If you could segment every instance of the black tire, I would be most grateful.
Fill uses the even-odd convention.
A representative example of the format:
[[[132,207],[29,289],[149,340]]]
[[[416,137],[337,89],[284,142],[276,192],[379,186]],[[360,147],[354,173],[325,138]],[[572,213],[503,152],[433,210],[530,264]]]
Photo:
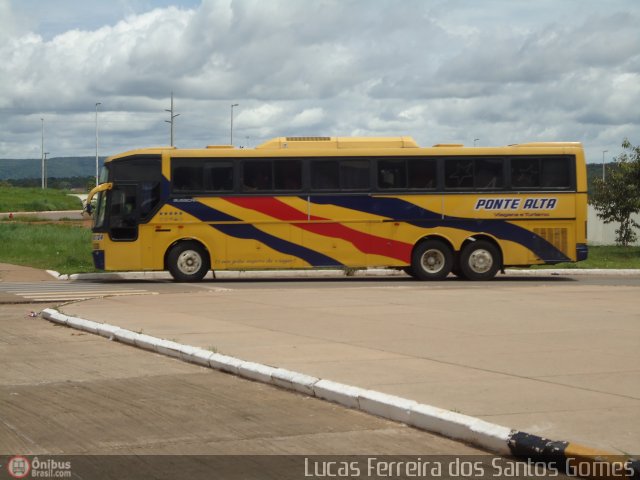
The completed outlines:
[[[466,245],[462,250],[460,257],[460,269],[463,276],[467,279],[477,281],[493,279],[501,266],[501,253],[497,246],[490,242],[485,240],[477,240]]]
[[[205,249],[198,243],[194,242],[181,242],[172,248],[167,257],[167,268],[175,280],[179,282],[196,282],[201,280],[207,273],[210,269],[210,261],[209,256]]]
[[[411,269],[416,279],[424,280],[440,280],[445,278],[451,271],[453,264],[453,255],[451,250],[444,242],[437,240],[426,240],[418,245],[413,251]]]

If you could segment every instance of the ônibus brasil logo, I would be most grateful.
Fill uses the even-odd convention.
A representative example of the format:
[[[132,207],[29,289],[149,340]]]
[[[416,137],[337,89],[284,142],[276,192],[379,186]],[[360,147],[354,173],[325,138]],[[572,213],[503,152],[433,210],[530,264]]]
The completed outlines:
[[[24,478],[30,473],[31,467],[29,460],[23,456],[16,455],[11,458],[8,462],[7,467],[8,473],[14,478],[20,479]]]

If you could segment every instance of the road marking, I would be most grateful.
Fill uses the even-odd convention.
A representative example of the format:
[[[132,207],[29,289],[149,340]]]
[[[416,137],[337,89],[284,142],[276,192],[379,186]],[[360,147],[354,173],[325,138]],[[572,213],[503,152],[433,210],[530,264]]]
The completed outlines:
[[[81,300],[111,296],[121,296],[158,294],[158,292],[132,288],[94,283],[38,282],[29,283],[17,282],[6,283],[0,282],[0,292],[10,293],[34,301],[60,301]]]

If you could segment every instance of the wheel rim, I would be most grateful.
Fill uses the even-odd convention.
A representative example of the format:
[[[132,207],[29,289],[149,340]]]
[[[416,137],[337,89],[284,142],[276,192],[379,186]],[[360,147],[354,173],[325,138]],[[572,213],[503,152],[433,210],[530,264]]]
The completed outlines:
[[[471,270],[476,273],[481,274],[485,273],[491,270],[494,262],[492,253],[487,250],[483,249],[478,249],[473,251],[469,257],[468,264]]]
[[[186,250],[179,255],[177,262],[177,267],[179,271],[183,274],[187,275],[191,275],[199,271],[202,266],[202,259],[201,255],[197,252],[193,250]]]
[[[425,251],[421,259],[421,264],[424,271],[429,273],[434,274],[438,273],[444,268],[446,260],[444,254],[440,250],[434,249],[430,249]]]

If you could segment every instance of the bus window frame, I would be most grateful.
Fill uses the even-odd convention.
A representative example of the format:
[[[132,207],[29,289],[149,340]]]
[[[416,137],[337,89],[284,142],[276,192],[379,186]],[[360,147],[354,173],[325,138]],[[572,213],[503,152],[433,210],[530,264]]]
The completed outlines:
[[[576,156],[571,154],[561,154],[543,155],[515,155],[507,156],[506,175],[507,187],[510,192],[525,192],[530,193],[543,192],[577,192],[576,163]],[[539,176],[538,185],[528,187],[526,186],[514,186],[512,181],[513,173],[513,159],[523,159],[538,160],[539,165],[541,161],[550,158],[563,158],[569,165],[568,175],[569,185],[558,187],[542,187],[541,167],[539,166]]]
[[[205,157],[222,162],[231,162],[233,166],[233,189],[221,191],[174,191],[173,165],[170,164],[171,176],[169,197],[174,198],[181,198],[198,196],[209,197],[242,196],[261,196],[339,195],[386,194],[474,194],[509,192],[576,192],[576,156],[571,154],[537,155],[519,155],[426,155],[384,155],[304,156],[250,157]],[[543,187],[539,185],[530,187],[516,186],[512,184],[512,163],[514,159],[536,159],[539,163],[548,158],[564,158],[569,167],[568,175],[569,185],[558,187]],[[368,180],[369,184],[367,188],[346,188],[341,185],[322,188],[313,186],[314,162],[337,162],[338,170],[338,182],[342,183],[340,176],[340,161],[367,161],[369,168]],[[243,186],[246,163],[255,161],[267,162],[271,169],[271,182],[269,188],[250,190]],[[274,169],[278,161],[298,161],[300,166],[301,183],[300,188],[292,189],[275,188]],[[403,159],[405,168],[406,187],[386,188],[379,185],[378,178],[381,162]],[[473,166],[472,187],[447,187],[447,163],[452,160],[470,160]],[[477,162],[486,159],[502,160],[502,184],[483,188],[476,185]],[[430,162],[435,170],[434,186],[430,187],[410,187],[411,161],[421,161]],[[170,157],[170,161],[174,158],[200,158],[198,157]]]
[[[313,195],[332,194],[330,195],[341,194],[365,194],[373,192],[377,190],[377,185],[375,179],[376,173],[374,167],[376,157],[357,155],[350,156],[345,154],[344,156],[310,157],[307,159],[308,163],[308,192]],[[313,186],[311,177],[313,174],[313,162],[337,162],[338,168],[338,187],[317,188]],[[360,161],[368,164],[368,171],[366,175],[367,183],[367,187],[347,187],[343,186],[343,179],[341,162],[345,162],[350,161],[355,162]]]
[[[233,157],[204,157],[182,156],[169,156],[170,185],[170,193],[172,197],[209,196],[215,196],[234,193],[236,191],[237,165]],[[187,190],[186,189],[176,190],[175,185],[175,170],[178,166],[174,165],[174,160],[203,162],[203,174],[206,169],[206,165],[208,161],[222,164],[227,163],[231,166],[232,178],[230,189],[220,190],[206,190],[204,183],[201,189]]]
[[[308,190],[305,183],[305,178],[307,177],[305,157],[293,156],[281,156],[277,157],[252,157],[242,158],[237,164],[235,185],[237,185],[232,194],[237,195],[264,196],[278,195],[279,196],[298,196]],[[275,188],[276,178],[276,163],[287,162],[297,162],[299,166],[299,187],[290,189],[284,188]],[[270,167],[269,188],[258,188],[249,186],[245,180],[246,165],[253,162],[260,163],[268,163]]]
[[[378,156],[373,159],[375,164],[373,168],[374,186],[376,192],[389,193],[407,192],[408,194],[429,193],[437,193],[441,191],[440,170],[441,170],[440,161],[441,157],[419,155],[421,156]],[[380,168],[380,163],[386,161],[392,161],[395,160],[400,160],[404,161],[405,167],[405,187],[381,187],[379,182]],[[410,186],[411,180],[411,171],[410,164],[413,160],[432,164],[435,169],[435,175],[433,179],[433,186],[429,187],[414,187]]]
[[[467,193],[499,192],[507,190],[507,170],[506,165],[508,156],[492,155],[453,155],[451,156],[442,157],[442,165],[441,169],[443,176],[443,182],[442,187],[444,192]],[[477,174],[478,168],[478,163],[484,160],[500,160],[502,164],[501,169],[502,181],[493,186],[488,185],[484,187],[477,186],[478,178]],[[447,172],[447,167],[450,162],[470,161],[472,170],[470,175],[472,186],[449,186],[447,180],[450,177]],[[467,178],[466,174],[463,178]]]

